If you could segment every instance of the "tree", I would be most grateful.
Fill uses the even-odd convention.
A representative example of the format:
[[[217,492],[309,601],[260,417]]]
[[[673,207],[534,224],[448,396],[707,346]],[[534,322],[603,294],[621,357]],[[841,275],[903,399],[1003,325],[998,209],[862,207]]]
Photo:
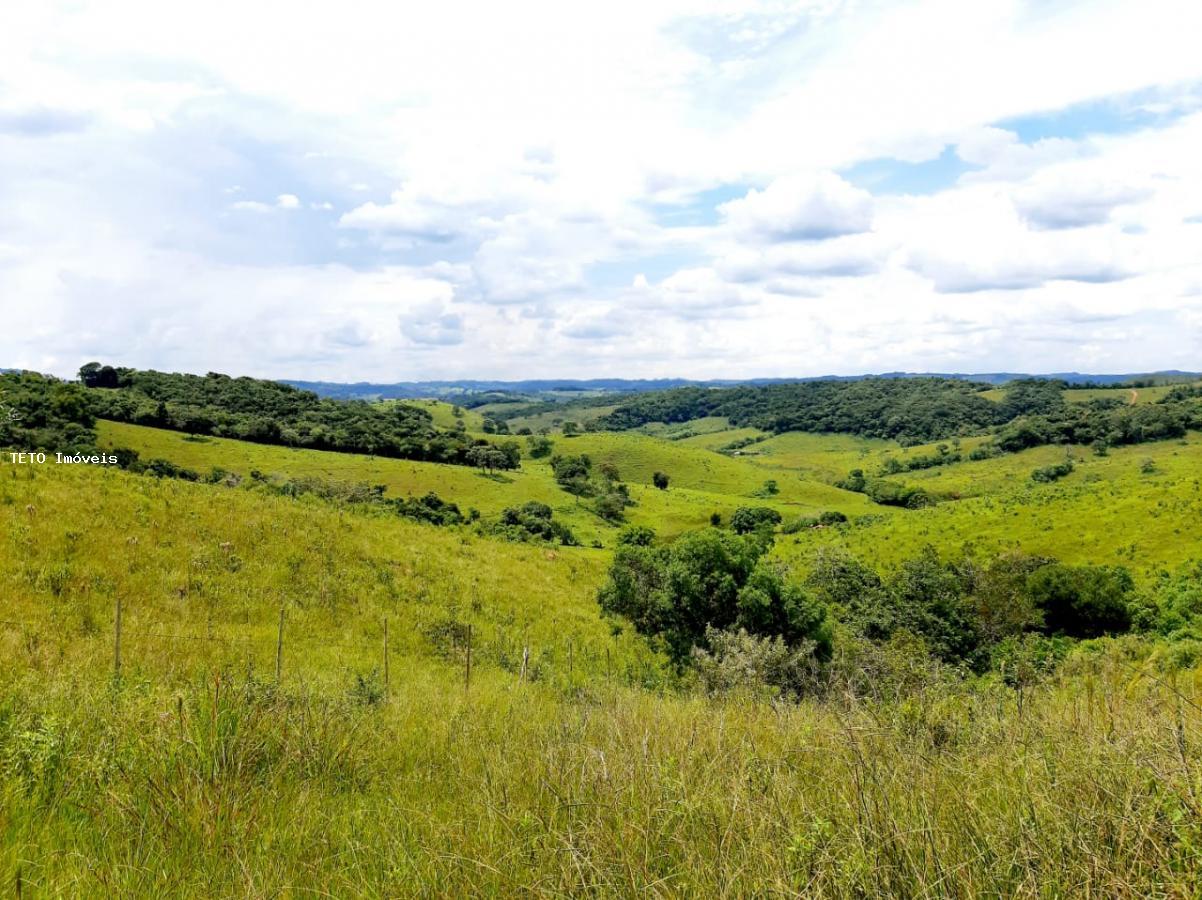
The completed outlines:
[[[985,640],[995,642],[1041,627],[1043,619],[1042,613],[1027,590],[1027,581],[1034,572],[1054,561],[1046,558],[1011,553],[992,560],[988,565],[973,572],[971,597]]]
[[[553,450],[554,446],[553,442],[545,436],[541,435],[535,435],[527,437],[528,452],[531,458],[538,459],[550,456]]]
[[[578,496],[583,496],[592,492],[590,481],[592,466],[591,458],[584,454],[575,456],[569,455],[559,455],[552,457],[551,464],[557,483],[565,490]]]
[[[617,545],[642,546],[651,546],[654,542],[656,535],[654,530],[646,526],[629,526],[621,531],[617,537]]]
[[[620,543],[598,601],[605,613],[629,619],[640,633],[659,638],[679,665],[686,662],[694,646],[708,647],[707,629],[744,629],[752,635],[769,636],[778,635],[789,645],[812,640],[816,657],[828,658],[833,644],[826,609],[799,586],[786,582],[782,571],[761,558],[766,547],[757,540],[711,529],[684,534],[667,548]]]
[[[597,498],[594,504],[594,508],[598,515],[609,522],[616,523],[624,520],[625,509],[629,502],[620,492],[615,491],[603,494]]]
[[[1050,635],[1062,634],[1070,637],[1093,638],[1129,630],[1131,623],[1130,597],[1134,587],[1130,572],[1121,567],[1084,566],[1074,567],[1057,563],[1040,568],[1028,577],[1027,588],[1034,605],[1043,612],[1043,630]]]
[[[575,436],[580,431],[578,423],[571,421],[565,421],[562,425],[562,431],[565,437]]]
[[[660,490],[666,490],[669,485],[669,476],[665,473],[661,471],[657,471],[653,473],[652,479],[654,486]]]
[[[738,507],[731,518],[731,527],[738,534],[746,534],[763,530],[770,530],[782,521],[782,515],[777,510],[767,507]]]

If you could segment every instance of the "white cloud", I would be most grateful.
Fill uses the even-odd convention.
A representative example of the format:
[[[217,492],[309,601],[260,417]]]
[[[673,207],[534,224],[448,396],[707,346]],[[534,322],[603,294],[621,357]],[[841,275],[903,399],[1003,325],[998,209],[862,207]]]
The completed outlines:
[[[548,2],[386,7],[360,0],[302,5],[75,0],[14,6],[0,35],[0,191],[0,297],[22,297],[0,336],[0,362],[72,371],[86,356],[177,368],[344,378],[608,373],[734,375],[920,368],[1196,367],[1201,275],[1195,219],[1201,214],[1202,60],[1194,47],[1202,6],[1155,0],[1138,3],[924,0],[871,4],[742,0],[624,0],[595,9]],[[973,170],[933,191],[875,197],[836,174],[870,158],[935,161],[949,144]],[[1016,120],[1099,99],[1124,107],[1143,130],[1096,135],[1079,110],[1036,140]]]
[[[818,240],[867,231],[872,225],[872,198],[868,192],[854,187],[833,173],[826,172],[815,175],[791,175],[778,178],[763,190],[751,189],[744,198],[725,203],[718,208],[737,232],[772,241],[799,241]]]
[[[464,343],[464,321],[462,315],[450,312],[446,304],[437,300],[431,300],[415,306],[400,315],[399,320],[401,332],[414,343],[421,345],[450,346]]]

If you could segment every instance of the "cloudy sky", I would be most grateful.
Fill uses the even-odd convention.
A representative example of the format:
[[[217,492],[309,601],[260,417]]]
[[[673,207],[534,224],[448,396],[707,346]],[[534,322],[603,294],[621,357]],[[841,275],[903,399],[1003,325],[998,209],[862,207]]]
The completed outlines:
[[[340,380],[653,376],[732,377],[890,371],[1134,371],[1202,365],[1202,2],[1150,0],[914,0],[910,2],[699,0],[575,3],[170,2],[36,2],[0,12],[0,365],[69,374],[88,359],[172,370]]]

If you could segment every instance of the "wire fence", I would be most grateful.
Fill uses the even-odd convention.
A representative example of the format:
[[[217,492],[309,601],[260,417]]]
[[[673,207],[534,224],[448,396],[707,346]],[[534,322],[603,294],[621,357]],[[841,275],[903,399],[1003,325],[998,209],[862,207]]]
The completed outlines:
[[[483,661],[501,662],[500,668],[512,672],[520,683],[553,677],[616,680],[629,684],[646,683],[656,678],[655,666],[645,659],[615,667],[610,647],[599,648],[567,639],[561,648],[541,648],[546,652],[536,655],[534,645],[502,636],[499,628],[496,640],[482,645],[473,623],[452,622],[443,636],[448,644],[439,656],[456,658],[462,667],[464,689],[470,688],[474,668],[478,669]],[[238,648],[249,653],[274,651],[274,675],[277,682],[283,681],[288,651],[316,643],[325,651],[341,650],[378,659],[376,670],[382,677],[385,693],[391,690],[392,657],[398,654],[390,642],[390,620],[385,617],[378,622],[380,637],[336,638],[322,637],[314,641],[299,641],[289,631],[286,608],[281,607],[274,635],[191,634],[178,631],[132,627],[126,622],[124,604],[117,600],[111,625],[112,675],[119,679],[132,654],[130,640],[137,639]],[[25,620],[0,618],[0,627],[42,634],[62,627],[52,620]]]

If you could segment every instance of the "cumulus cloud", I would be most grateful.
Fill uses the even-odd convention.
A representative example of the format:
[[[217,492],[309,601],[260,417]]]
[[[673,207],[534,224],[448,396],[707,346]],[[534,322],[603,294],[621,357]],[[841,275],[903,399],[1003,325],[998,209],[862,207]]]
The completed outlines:
[[[743,198],[722,204],[719,209],[734,230],[754,238],[772,241],[804,241],[819,240],[868,231],[872,224],[872,197],[868,192],[853,186],[834,173],[824,172],[816,175],[789,175],[778,178],[762,190],[752,189]]]
[[[1135,4],[1060,4],[1054,16],[1029,3],[784,4],[768,0],[650,0],[587,9],[561,4],[478,7],[468,22],[455,6],[304,5],[282,19],[267,5],[79,1],[48,13],[42,4],[17,4],[0,32],[0,195],[0,296],[24,298],[0,332],[0,362],[70,373],[87,357],[174,368],[333,378],[627,374],[770,375],[914,368],[1137,368],[1196,365],[1202,263],[1198,258],[1202,67],[1192,36],[1202,30],[1202,6],[1159,0]],[[924,190],[873,196],[854,172],[864,162],[917,164],[936,176]],[[250,56],[223,32],[232,14],[248,37],[269,35]],[[1139,115],[1091,122],[1089,111],[1103,101]],[[370,15],[373,28],[347,27]]]

